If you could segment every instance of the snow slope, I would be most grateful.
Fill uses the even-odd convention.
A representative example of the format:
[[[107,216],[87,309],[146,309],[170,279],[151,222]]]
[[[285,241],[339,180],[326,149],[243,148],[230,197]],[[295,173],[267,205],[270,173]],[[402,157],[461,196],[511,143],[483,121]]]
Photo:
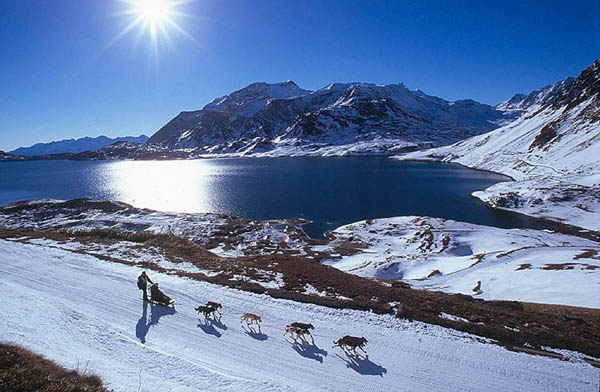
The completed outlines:
[[[436,218],[418,217],[396,217],[357,222],[339,227],[331,232],[337,239],[328,245],[335,249],[336,243],[350,241],[361,245],[358,253],[328,260],[326,263],[344,271],[362,276],[406,280],[414,287],[453,293],[461,293],[488,300],[512,300],[600,308],[600,298],[589,293],[600,293],[600,244],[582,238],[538,230],[502,229]],[[474,290],[479,280],[479,290]]]
[[[531,94],[529,98],[518,97],[501,105],[506,110],[524,111],[523,115],[513,122],[488,133],[476,136],[449,146],[401,155],[398,159],[436,160],[458,163],[470,167],[492,171],[508,175],[516,179],[515,183],[500,183],[473,195],[493,207],[517,211],[525,214],[566,223],[596,231],[600,229],[600,58],[574,79],[566,79],[549,88],[542,89]]]
[[[108,386],[119,391],[240,391],[347,391],[351,390],[392,391],[442,390],[447,391],[481,390],[492,391],[597,391],[599,387],[599,370],[580,360],[565,361],[510,352],[469,335],[442,328],[359,311],[337,310],[266,297],[167,275],[150,274],[177,303],[175,311],[142,302],[135,283],[139,268],[105,262],[92,257],[61,250],[0,240],[0,294],[4,300],[1,305],[0,340],[19,343],[64,365],[89,370],[100,375]],[[293,346],[282,338],[283,326],[294,320],[313,322],[316,346]],[[330,346],[332,340],[346,333],[368,337],[368,358],[352,359]],[[216,300],[224,305],[222,322],[206,325],[200,322],[192,307],[205,300]],[[247,310],[261,315],[264,321],[261,334],[246,333],[239,324],[239,315]]]

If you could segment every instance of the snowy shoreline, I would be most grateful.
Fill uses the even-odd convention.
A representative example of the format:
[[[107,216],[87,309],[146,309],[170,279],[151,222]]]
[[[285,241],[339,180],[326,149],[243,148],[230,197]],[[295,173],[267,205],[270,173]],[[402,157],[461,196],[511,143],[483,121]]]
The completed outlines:
[[[418,288],[471,295],[489,300],[515,300],[600,308],[600,304],[585,293],[595,290],[600,280],[600,244],[581,235],[577,236],[544,230],[520,229],[503,229],[431,217],[399,217],[365,220],[344,225],[328,232],[328,240],[316,241],[309,238],[301,228],[302,222],[292,220],[270,221],[255,221],[215,214],[200,214],[168,213],[136,208],[120,202],[73,200],[69,201],[42,200],[16,203],[0,208],[0,226],[13,229],[44,230],[61,230],[70,233],[83,233],[95,230],[120,230],[125,232],[180,236],[202,246],[216,256],[224,259],[261,255],[292,257],[318,261],[354,275],[384,279],[403,280]],[[216,272],[183,263],[175,264],[160,255],[160,249],[149,248],[141,252],[135,244],[124,241],[96,250],[106,255],[155,263],[163,268],[205,273],[209,277]],[[253,282],[267,288],[280,288],[283,283],[278,272],[257,270],[255,277],[232,276],[247,282]],[[541,278],[556,286],[550,293],[541,286],[530,290]],[[574,288],[567,283],[575,278],[582,283]],[[483,285],[481,290],[472,290],[479,280]],[[522,278],[534,275],[529,285]],[[55,246],[70,248],[69,243]],[[511,256],[500,258],[504,253]],[[536,263],[529,261],[534,256]],[[528,268],[519,267],[529,264]]]
[[[471,194],[492,207],[559,222],[598,232],[600,228],[600,177],[600,98],[600,59],[598,59],[575,79],[569,78],[550,86],[534,91],[528,96],[517,96],[499,105],[506,109],[523,111],[522,115],[512,122],[487,133],[469,138],[448,146],[413,152],[393,157],[400,160],[434,161],[460,164],[470,168],[488,170],[512,177],[515,181],[508,183],[500,183]]]
[[[496,171],[475,166],[469,166],[463,163],[455,161],[448,161],[441,159],[428,159],[424,157],[411,157],[392,155],[388,158],[411,162],[435,162],[448,165],[454,165],[469,169],[507,177],[511,181],[500,182],[480,191],[475,191],[470,194],[471,198],[492,209],[505,213],[518,215],[542,223],[546,224],[554,230],[563,234],[573,235],[592,240],[596,242],[600,242],[600,227],[592,229],[573,224],[547,216],[542,216],[535,214],[525,212],[517,208],[503,208],[486,200],[486,199],[480,195],[495,186],[504,183],[508,186],[518,184],[519,180],[513,178],[510,174],[500,171]]]
[[[562,206],[545,205],[546,210],[538,210],[518,204],[534,204],[545,196],[543,191],[539,191],[531,196],[522,196],[530,190],[534,191],[549,182],[564,183],[566,188],[570,183],[551,176],[536,178],[515,178],[513,173],[500,168],[494,169],[482,167],[475,164],[470,165],[457,159],[432,154],[430,150],[425,150],[398,156],[390,156],[391,159],[416,162],[437,162],[447,164],[456,165],[470,169],[506,176],[513,181],[501,182],[484,189],[471,193],[472,197],[493,209],[519,214],[539,221],[562,225],[567,229],[570,234],[582,235],[600,242],[600,221],[596,207],[600,206],[600,202],[594,198],[600,188],[587,187],[584,196],[589,195],[588,200],[593,206],[593,216],[583,216],[584,210],[577,212],[572,205]],[[502,197],[508,197],[508,206],[498,202]],[[527,197],[523,200],[510,200],[510,197]],[[561,193],[560,188],[556,186],[555,191]],[[573,204],[580,200],[576,200]]]

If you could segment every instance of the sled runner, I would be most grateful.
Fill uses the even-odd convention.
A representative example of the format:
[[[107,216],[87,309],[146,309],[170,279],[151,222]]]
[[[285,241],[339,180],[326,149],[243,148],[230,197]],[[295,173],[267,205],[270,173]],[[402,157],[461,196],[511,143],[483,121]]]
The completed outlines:
[[[167,302],[162,302],[155,300],[149,299],[148,301],[152,303],[157,305],[168,306],[174,306],[175,301],[172,299],[171,299]]]

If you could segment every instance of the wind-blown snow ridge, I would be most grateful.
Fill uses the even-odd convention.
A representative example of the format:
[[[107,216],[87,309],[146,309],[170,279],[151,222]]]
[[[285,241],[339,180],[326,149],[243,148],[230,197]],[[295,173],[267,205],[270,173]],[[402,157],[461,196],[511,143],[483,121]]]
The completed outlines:
[[[525,214],[567,223],[596,231],[600,230],[600,113],[600,58],[574,79],[566,79],[553,86],[533,93],[531,106],[521,104],[530,98],[504,103],[507,108],[514,104],[517,109],[526,108],[525,113],[513,122],[486,134],[476,136],[449,146],[401,155],[399,159],[436,160],[447,162],[455,162],[470,167],[493,171],[511,176],[518,181],[511,183],[500,183],[473,195],[494,207],[518,211]]]

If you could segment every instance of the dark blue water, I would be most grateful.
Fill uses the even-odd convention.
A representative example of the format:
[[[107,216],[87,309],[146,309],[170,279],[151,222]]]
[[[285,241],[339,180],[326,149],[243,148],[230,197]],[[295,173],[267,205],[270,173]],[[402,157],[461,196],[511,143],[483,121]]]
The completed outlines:
[[[315,222],[305,226],[305,232],[317,238],[325,231],[343,224],[365,219],[406,215],[421,215],[445,218],[506,228],[546,228],[545,224],[514,214],[509,214],[492,210],[469,196],[471,192],[484,189],[508,178],[496,174],[468,169],[460,166],[436,163],[398,161],[382,157],[302,158],[220,159],[184,161],[40,161],[0,163],[0,205],[24,199],[50,198],[67,199],[86,197],[96,199],[119,200],[138,206],[166,211],[189,212],[215,212],[255,219],[304,218]]]

